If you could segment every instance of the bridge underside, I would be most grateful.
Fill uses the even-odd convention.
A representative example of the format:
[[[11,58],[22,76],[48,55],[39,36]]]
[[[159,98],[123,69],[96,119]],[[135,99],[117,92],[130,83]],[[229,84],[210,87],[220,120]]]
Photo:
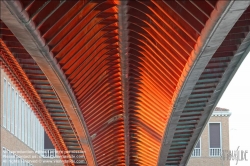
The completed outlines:
[[[1,1],[0,39],[1,47],[0,61],[1,67],[6,69],[12,77],[16,77],[33,98],[33,107],[38,108],[36,113],[53,143],[58,151],[82,151],[83,158],[74,158],[74,153],[67,154],[71,161],[80,160],[82,165],[179,165],[186,165],[196,142],[213,110],[231,79],[246,55],[249,51],[250,39],[250,12],[249,1],[111,1],[93,1],[83,0],[79,1],[65,0],[60,1],[40,0],[22,0],[8,1]],[[78,165],[74,163],[64,165]]]

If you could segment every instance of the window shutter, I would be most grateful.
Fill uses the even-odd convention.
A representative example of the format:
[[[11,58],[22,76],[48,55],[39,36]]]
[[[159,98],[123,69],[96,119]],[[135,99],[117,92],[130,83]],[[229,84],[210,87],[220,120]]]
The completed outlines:
[[[221,140],[220,136],[221,138],[220,133],[220,123],[210,123],[209,126],[210,143],[210,148],[221,148],[221,142],[219,141]]]

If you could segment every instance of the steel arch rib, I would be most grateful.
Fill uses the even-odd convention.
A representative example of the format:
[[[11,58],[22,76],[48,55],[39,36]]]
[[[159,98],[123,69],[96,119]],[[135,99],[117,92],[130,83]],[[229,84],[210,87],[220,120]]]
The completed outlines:
[[[88,165],[92,166],[97,165],[94,152],[88,131],[84,119],[80,113],[80,109],[74,96],[74,94],[70,88],[61,70],[57,65],[52,57],[50,52],[48,51],[48,47],[44,46],[44,41],[40,38],[39,34],[34,28],[30,22],[28,22],[27,14],[24,10],[23,12],[19,1],[1,1],[1,18],[5,23],[13,32],[21,43],[23,44],[25,48],[47,76],[50,82],[57,93],[65,109],[68,113],[72,120],[77,132],[81,145],[84,150]]]
[[[204,70],[207,64],[216,51],[224,40],[227,35],[241,15],[247,8],[250,2],[242,1],[218,1],[215,9],[212,13],[203,30],[195,48],[192,53],[196,59],[194,64],[190,66],[190,70],[184,81],[182,86],[174,104],[169,123],[167,125],[163,136],[161,148],[158,159],[158,165],[162,165],[166,164],[168,154],[179,119],[191,93],[196,82],[198,81],[199,77]],[[198,138],[193,140],[189,144],[188,148],[184,150],[183,156],[178,164],[178,165],[182,166],[186,165],[191,154],[193,148],[195,143]],[[200,131],[204,126],[204,124],[198,123],[200,124],[195,128]],[[201,116],[209,117],[210,111]]]

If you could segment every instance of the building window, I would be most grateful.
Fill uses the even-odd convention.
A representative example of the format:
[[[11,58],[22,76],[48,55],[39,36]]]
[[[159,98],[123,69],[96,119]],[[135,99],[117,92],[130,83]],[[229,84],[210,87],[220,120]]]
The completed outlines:
[[[28,116],[27,125],[28,129],[27,136],[27,141],[29,148],[30,146],[30,130],[31,132],[30,128],[31,124],[30,121],[30,117],[31,111],[29,107],[28,108]]]
[[[36,134],[35,136],[36,130],[36,122],[35,115],[33,115],[34,119],[33,117],[33,126],[32,124],[33,130],[33,139],[36,140]],[[36,141],[33,141],[33,149],[35,149],[35,145]]]
[[[24,143],[24,136],[25,130],[24,129],[25,125],[24,127],[25,117],[25,110],[24,106],[25,106],[23,99],[22,102],[22,133],[21,131],[22,135],[22,139],[21,139]]]
[[[15,96],[15,135],[17,138],[18,134],[18,126],[19,122],[17,121],[19,121],[18,114],[18,107],[19,109],[18,104],[19,104],[18,99],[18,94],[16,91]]]
[[[7,124],[7,103],[5,102],[3,102],[3,127],[6,128]],[[3,96],[4,94],[3,98],[6,99],[7,99],[7,82],[4,78],[4,86],[3,93],[4,91]]]
[[[222,150],[221,143],[221,124],[219,123],[209,123],[209,156],[212,157],[220,157],[221,155],[221,148]]]
[[[31,139],[30,142],[30,146],[33,150],[34,148],[33,147],[33,143],[34,139],[33,134],[34,130],[33,132],[34,124],[34,120],[35,118],[33,112],[31,112],[31,124],[33,124],[29,127],[31,127],[30,130]]]
[[[11,133],[14,134],[15,133],[14,129],[15,131],[14,124],[14,120],[15,122],[14,116],[15,118],[15,112],[14,114],[15,110],[15,91],[13,87],[12,86],[11,97]]]
[[[33,111],[31,105],[25,101],[25,97],[21,96],[20,92],[17,87],[16,89],[11,82],[8,82],[8,79],[4,78],[3,81],[3,97],[1,102],[3,103],[3,117],[2,122],[3,120],[2,126],[8,130],[11,134],[15,136],[28,146],[32,148],[35,151],[43,151],[44,147],[43,137],[44,131],[43,127],[40,123]],[[12,155],[9,156],[13,156],[13,160],[12,158],[11,161],[17,160],[19,159]],[[9,153],[6,149],[6,156],[10,154]],[[38,154],[42,155],[42,153]],[[8,161],[9,163],[9,158]],[[1,165],[1,160],[0,163]]]
[[[28,144],[27,139],[27,135],[29,131],[28,130],[28,122],[27,124],[28,120],[28,107],[26,102],[25,105],[25,115],[24,128],[25,126],[24,131],[24,141],[27,146]]]
[[[22,109],[21,108],[22,104],[21,97],[19,94],[19,103],[18,107],[19,105],[18,110],[18,120],[19,118],[18,125],[18,132],[19,130],[18,134],[18,138],[21,140],[22,127],[21,129],[22,122]]]
[[[10,123],[11,111],[11,87],[9,83],[8,84],[8,97],[7,102],[8,104],[7,108],[8,106],[7,111],[8,109],[7,114],[8,112],[7,117],[7,130],[10,131],[10,125],[11,121]]]

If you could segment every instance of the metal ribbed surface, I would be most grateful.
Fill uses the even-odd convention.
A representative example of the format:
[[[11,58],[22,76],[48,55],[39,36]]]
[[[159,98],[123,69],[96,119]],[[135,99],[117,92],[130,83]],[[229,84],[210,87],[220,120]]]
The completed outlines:
[[[198,37],[208,18],[211,12],[214,8],[213,4],[209,3],[186,2],[164,1],[128,1],[125,5],[127,6],[128,38],[128,49],[129,73],[128,77],[129,81],[129,108],[128,113],[129,117],[130,165],[157,165],[158,156],[164,131],[172,110],[173,103],[178,92],[177,88],[184,69],[186,64],[189,59]],[[191,12],[196,12],[195,17]],[[193,10],[187,10],[192,7]]]

